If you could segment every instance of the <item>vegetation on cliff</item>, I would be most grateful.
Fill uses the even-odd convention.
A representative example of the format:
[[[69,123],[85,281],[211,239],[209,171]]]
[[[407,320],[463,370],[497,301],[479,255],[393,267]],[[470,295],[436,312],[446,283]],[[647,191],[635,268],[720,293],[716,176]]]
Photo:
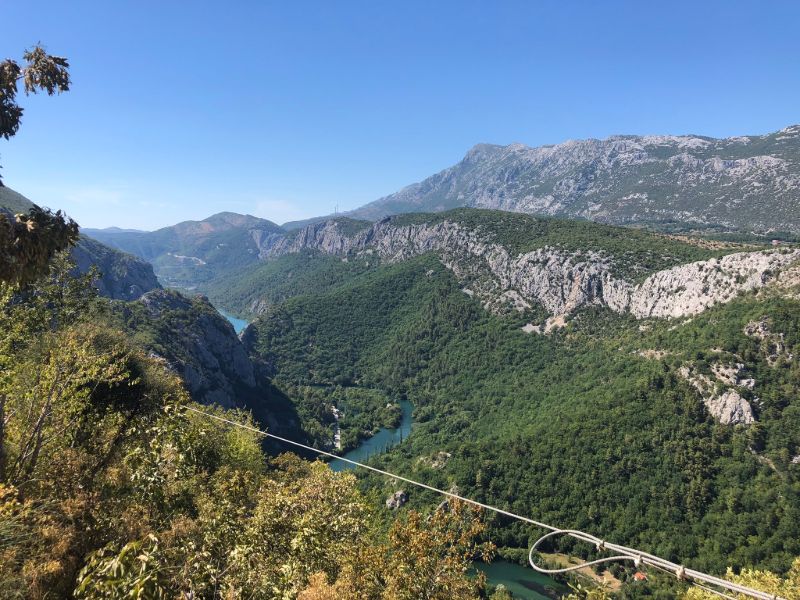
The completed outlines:
[[[63,256],[51,264],[51,272],[26,289],[0,282],[0,505],[0,595],[5,598],[171,598],[175,597],[330,598],[351,589],[353,598],[478,598],[484,581],[467,577],[472,557],[489,554],[492,548],[479,542],[483,526],[475,511],[455,504],[426,518],[412,511],[388,528],[350,474],[336,474],[321,463],[309,463],[287,454],[271,461],[264,456],[259,435],[185,410],[191,404],[179,378],[127,336],[91,318],[96,297],[88,276],[72,277],[72,267]],[[246,425],[254,424],[244,413],[205,407],[206,411]]]
[[[274,307],[250,327],[251,353],[272,366],[279,379],[317,385],[343,384],[381,390],[389,397],[408,398],[415,404],[416,429],[409,439],[377,462],[445,489],[454,486],[476,499],[566,526],[577,527],[712,571],[723,572],[727,566],[760,566],[783,572],[800,552],[800,467],[793,458],[800,453],[797,362],[786,357],[797,356],[800,306],[796,297],[767,290],[709,310],[685,322],[634,319],[601,309],[584,309],[563,329],[546,336],[522,332],[527,315],[494,317],[461,290],[457,281],[433,256],[424,256],[371,270],[319,294],[295,296]],[[750,427],[721,425],[709,414],[702,397],[679,372],[688,363],[705,372],[732,362],[744,362],[745,377],[756,380],[752,390],[736,388],[751,401],[758,422]],[[527,547],[532,531],[497,519],[491,522],[492,538],[505,547]],[[764,320],[782,345],[777,357],[769,341],[748,334],[748,324]],[[412,507],[435,502],[434,496],[413,493]],[[372,480],[377,489],[388,490],[381,479]]]

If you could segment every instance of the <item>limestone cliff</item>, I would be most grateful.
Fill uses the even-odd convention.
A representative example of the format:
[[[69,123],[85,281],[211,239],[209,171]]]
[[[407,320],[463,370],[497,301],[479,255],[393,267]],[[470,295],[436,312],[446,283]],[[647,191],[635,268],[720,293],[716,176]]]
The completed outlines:
[[[555,317],[569,314],[583,306],[600,304],[620,313],[629,313],[638,318],[655,317],[682,317],[698,313],[715,304],[727,302],[743,292],[759,288],[775,277],[781,269],[800,259],[800,250],[792,248],[734,253],[722,257],[688,263],[657,271],[638,282],[619,276],[617,266],[618,258],[608,253],[594,250],[570,250],[548,245],[528,252],[515,254],[480,231],[449,220],[430,223],[404,224],[390,218],[381,220],[356,233],[345,232],[336,220],[313,224],[300,230],[293,236],[274,238],[259,248],[262,259],[310,249],[344,257],[351,255],[373,255],[389,263],[430,252],[438,253],[442,262],[466,285],[465,291],[479,298],[488,309],[498,312],[512,308],[521,310],[537,303]]]
[[[145,294],[139,301],[149,314],[155,326],[159,328],[159,349],[169,364],[183,379],[189,392],[195,400],[204,404],[217,404],[229,408],[236,406],[237,391],[243,388],[254,388],[256,384],[253,367],[231,324],[220,315],[203,297],[187,298],[175,292],[157,290]]]

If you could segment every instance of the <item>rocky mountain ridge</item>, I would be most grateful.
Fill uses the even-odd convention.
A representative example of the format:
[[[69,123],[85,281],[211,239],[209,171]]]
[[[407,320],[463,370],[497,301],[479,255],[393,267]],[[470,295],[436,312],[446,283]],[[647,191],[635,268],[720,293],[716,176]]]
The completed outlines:
[[[449,220],[430,223],[398,224],[394,219],[383,219],[356,233],[343,232],[336,220],[309,225],[293,236],[283,237],[261,248],[262,259],[310,250],[338,256],[372,256],[389,263],[401,261],[424,253],[435,252],[464,285],[464,292],[479,298],[487,309],[497,312],[513,309],[522,311],[535,304],[541,306],[553,317],[563,317],[584,306],[601,305],[619,313],[629,313],[637,318],[658,317],[676,318],[696,314],[717,303],[728,302],[739,294],[763,286],[783,268],[800,259],[800,250],[792,248],[732,253],[722,257],[682,264],[654,272],[637,284],[614,273],[615,256],[599,251],[570,251],[554,246],[547,246],[517,255],[479,231]]]
[[[139,301],[153,319],[182,330],[180,351],[166,352],[164,358],[173,370],[180,375],[193,398],[202,404],[216,404],[228,408],[237,407],[236,394],[238,388],[255,389],[256,381],[252,364],[231,325],[202,297],[191,299],[172,291],[158,290],[143,295]]]
[[[532,147],[517,143],[504,146],[480,143],[472,148],[458,164],[346,214],[351,217],[373,221],[388,215],[412,212],[436,212],[458,207],[488,208],[542,215],[576,217],[614,224],[674,222],[760,232],[781,231],[800,232],[800,124],[770,134],[719,139],[692,135],[613,136],[606,139],[569,140],[560,144]],[[287,230],[309,224],[305,221],[283,225]]]

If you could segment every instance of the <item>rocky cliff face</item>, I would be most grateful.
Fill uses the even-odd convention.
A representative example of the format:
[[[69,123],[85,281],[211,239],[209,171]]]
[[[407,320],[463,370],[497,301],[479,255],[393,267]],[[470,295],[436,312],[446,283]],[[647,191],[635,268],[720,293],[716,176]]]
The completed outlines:
[[[392,214],[411,212],[436,212],[462,206],[584,218],[609,223],[679,221],[761,231],[778,230],[800,232],[800,126],[793,126],[771,134],[720,139],[698,136],[615,136],[604,140],[590,139],[537,147],[514,144],[506,146],[480,144],[471,149],[460,163],[347,214],[355,218],[373,220]]]
[[[94,285],[102,296],[119,300],[136,300],[147,292],[161,288],[154,273],[152,265],[139,258],[104,245],[85,236],[81,236],[79,243],[71,250],[71,256],[79,272],[84,273],[88,272],[91,267],[96,267],[99,272],[99,277],[95,280]]]
[[[734,253],[718,258],[681,265],[655,272],[638,284],[615,275],[615,256],[595,251],[568,251],[550,246],[516,255],[479,232],[452,221],[416,224],[397,224],[391,219],[384,219],[359,232],[346,235],[335,221],[313,224],[302,229],[293,237],[283,237],[261,247],[261,257],[266,258],[311,249],[334,255],[374,255],[384,261],[395,262],[428,252],[436,252],[443,263],[464,283],[466,292],[479,298],[487,309],[499,312],[510,308],[521,310],[537,303],[555,317],[566,315],[583,306],[602,305],[620,313],[629,312],[638,318],[653,317],[681,317],[698,313],[715,304],[729,301],[742,292],[759,288],[776,276],[781,269],[800,259],[800,250],[794,249]]]
[[[204,404],[218,404],[228,408],[238,406],[237,395],[242,388],[253,389],[256,385],[253,366],[231,324],[226,320],[202,297],[190,299],[171,291],[157,290],[145,294],[139,301],[160,328],[164,359],[182,378],[194,400]]]

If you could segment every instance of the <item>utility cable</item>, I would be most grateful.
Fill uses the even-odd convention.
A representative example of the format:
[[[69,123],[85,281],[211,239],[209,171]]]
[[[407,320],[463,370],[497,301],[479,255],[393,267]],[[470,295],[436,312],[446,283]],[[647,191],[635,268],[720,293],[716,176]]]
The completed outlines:
[[[633,562],[636,567],[649,566],[668,572],[679,579],[695,584],[704,589],[725,598],[730,596],[701,584],[706,584],[759,600],[786,600],[779,596],[750,588],[721,578],[688,568],[651,554],[632,548],[608,542],[588,533],[577,530],[563,529],[483,503],[368,465],[298,442],[186,405],[185,409],[203,416],[300,448],[377,473],[381,475],[407,483],[471,505],[527,523],[549,531],[533,544],[529,553],[529,563],[534,570],[546,574],[564,573],[607,562],[629,560]],[[598,551],[616,552],[620,555],[587,562],[561,569],[544,569],[533,562],[533,551],[545,540],[556,535],[566,535],[582,541],[594,544]]]

